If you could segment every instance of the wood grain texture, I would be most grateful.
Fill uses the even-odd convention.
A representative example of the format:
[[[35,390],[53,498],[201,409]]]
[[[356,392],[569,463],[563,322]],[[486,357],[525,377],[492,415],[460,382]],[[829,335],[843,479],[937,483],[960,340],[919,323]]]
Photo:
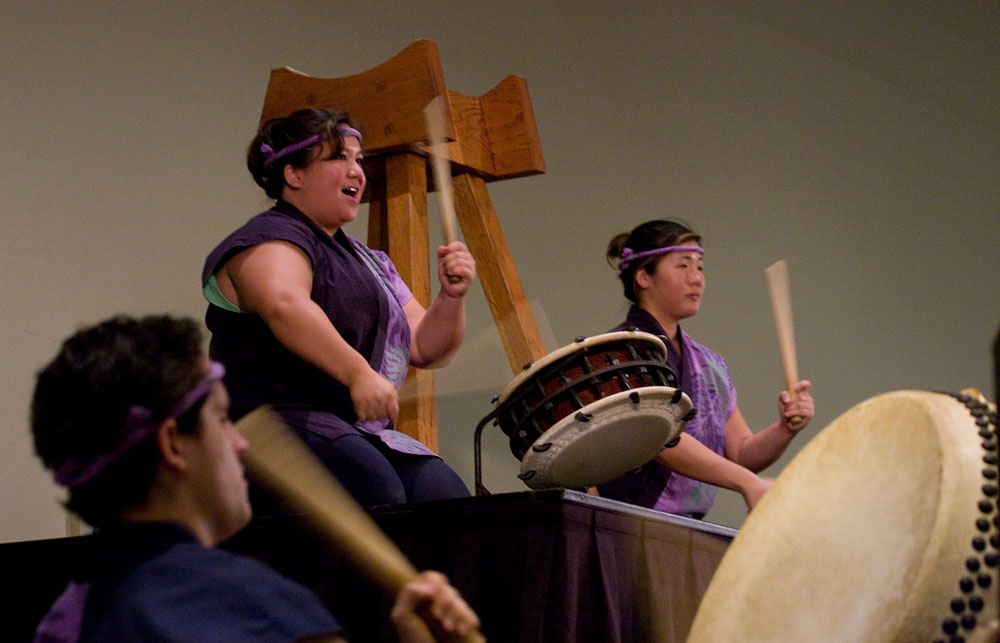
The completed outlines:
[[[261,123],[271,118],[285,116],[301,108],[325,108],[347,111],[360,122],[364,136],[364,146],[367,153],[374,154],[406,147],[428,139],[421,109],[434,97],[443,95],[446,91],[437,46],[431,41],[422,39],[416,41],[395,56],[373,68],[353,75],[335,78],[318,78],[284,67],[272,70],[261,115]],[[454,129],[448,128],[449,139],[454,137]]]
[[[372,193],[369,213],[368,246],[388,253],[402,279],[410,288],[417,301],[425,308],[429,307],[431,287],[428,267],[430,259],[429,248],[426,170],[424,157],[413,153],[404,153],[374,159],[368,190]],[[395,428],[419,441],[434,451],[438,452],[438,437],[436,427],[436,405],[434,391],[434,374],[431,370],[411,368],[399,396],[400,412]]]
[[[533,362],[547,354],[544,346],[483,179],[469,174],[460,174],[454,178],[456,205],[459,222],[467,244],[477,263],[477,270],[489,305],[513,372],[519,373],[525,364]]]

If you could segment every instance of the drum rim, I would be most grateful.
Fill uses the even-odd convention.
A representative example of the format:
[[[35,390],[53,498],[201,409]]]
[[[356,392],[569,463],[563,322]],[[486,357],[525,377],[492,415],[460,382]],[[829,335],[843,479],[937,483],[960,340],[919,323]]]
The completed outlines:
[[[540,371],[558,360],[569,357],[579,351],[601,343],[609,343],[626,339],[635,339],[649,343],[659,348],[664,361],[667,356],[667,349],[665,343],[656,335],[642,331],[634,330],[622,330],[583,338],[563,346],[527,365],[524,370],[516,375],[497,398],[498,407],[504,404],[520,387],[531,379]]]
[[[663,442],[664,446],[675,437],[680,435],[685,430],[688,420],[683,419],[695,406],[687,394],[675,388],[663,386],[649,386],[618,392],[587,405],[575,413],[565,416],[535,439],[529,447],[521,463],[520,471],[522,476],[527,474],[527,465],[537,460],[541,463],[545,463],[546,455],[528,460],[529,455],[536,453],[531,447],[544,442],[555,442],[561,434],[569,430],[570,426],[580,422],[576,418],[577,413],[588,412],[592,415],[609,407],[621,406],[622,400],[635,393],[642,397],[650,397],[661,398],[657,402],[667,401],[667,412],[672,418],[672,430]],[[663,413],[647,414],[647,418],[652,415],[663,417]],[[535,466],[533,476],[537,476],[539,467]],[[521,478],[526,485],[532,488],[537,488]],[[650,459],[656,455],[658,451],[650,454]],[[626,468],[620,475],[627,473],[630,469]],[[602,484],[607,481],[593,483]]]

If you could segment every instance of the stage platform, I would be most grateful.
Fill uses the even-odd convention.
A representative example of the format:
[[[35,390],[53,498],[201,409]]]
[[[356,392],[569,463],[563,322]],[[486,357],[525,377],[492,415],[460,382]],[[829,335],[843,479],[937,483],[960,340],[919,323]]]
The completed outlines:
[[[448,501],[384,507],[373,511],[375,520],[420,569],[436,569],[447,574],[479,614],[489,642],[639,643],[684,641],[700,599],[736,530],[726,527],[656,512],[570,490],[551,490],[501,494]],[[313,589],[359,641],[395,641],[387,619],[388,603],[294,517],[260,519],[223,546],[262,560]],[[1,628],[15,640],[29,640],[33,627],[66,584],[75,558],[86,556],[88,536],[0,545],[0,562],[5,570],[6,590]]]

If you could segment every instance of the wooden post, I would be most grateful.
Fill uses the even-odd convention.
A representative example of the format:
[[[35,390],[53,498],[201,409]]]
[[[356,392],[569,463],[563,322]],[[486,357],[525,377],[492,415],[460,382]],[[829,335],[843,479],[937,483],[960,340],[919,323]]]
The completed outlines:
[[[372,164],[368,189],[370,193],[368,246],[388,253],[401,277],[411,289],[416,300],[425,308],[429,306],[431,289],[429,268],[427,186],[426,161],[422,156],[415,154],[397,154],[376,159]],[[433,450],[437,452],[436,409],[434,397],[434,375],[432,371],[411,367],[400,395],[400,414],[396,425],[397,429],[417,439]]]
[[[477,271],[513,372],[518,373],[527,364],[545,356],[545,349],[484,182],[481,178],[466,174],[462,174],[454,178],[456,211],[466,242],[477,262]]]

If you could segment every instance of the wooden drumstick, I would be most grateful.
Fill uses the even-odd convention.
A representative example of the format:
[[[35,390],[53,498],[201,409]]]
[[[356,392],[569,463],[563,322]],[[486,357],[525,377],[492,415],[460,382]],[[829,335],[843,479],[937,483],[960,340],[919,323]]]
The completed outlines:
[[[343,488],[303,442],[287,428],[282,419],[267,407],[259,407],[236,423],[237,430],[247,439],[249,445],[241,457],[248,470],[264,485],[301,511],[318,534],[326,539],[331,548],[341,553],[366,577],[394,599],[404,585],[417,578],[418,572],[405,556]],[[480,643],[486,641],[478,631],[462,639],[469,643]]]
[[[765,270],[768,283],[772,307],[778,339],[781,358],[787,390],[793,397],[797,394],[794,389],[795,385],[798,381],[798,374],[788,275],[787,264],[785,260],[779,260]],[[789,420],[791,424],[798,424],[804,419],[800,416],[794,416]]]
[[[444,244],[447,245],[457,240],[457,220],[454,206],[452,180],[449,160],[445,155],[447,144],[443,106],[442,102],[446,96],[440,95],[431,100],[423,111],[429,137],[429,144],[437,149],[429,153],[431,161],[434,180],[439,197],[441,222]],[[450,283],[458,283],[462,279],[454,275],[447,275]]]

